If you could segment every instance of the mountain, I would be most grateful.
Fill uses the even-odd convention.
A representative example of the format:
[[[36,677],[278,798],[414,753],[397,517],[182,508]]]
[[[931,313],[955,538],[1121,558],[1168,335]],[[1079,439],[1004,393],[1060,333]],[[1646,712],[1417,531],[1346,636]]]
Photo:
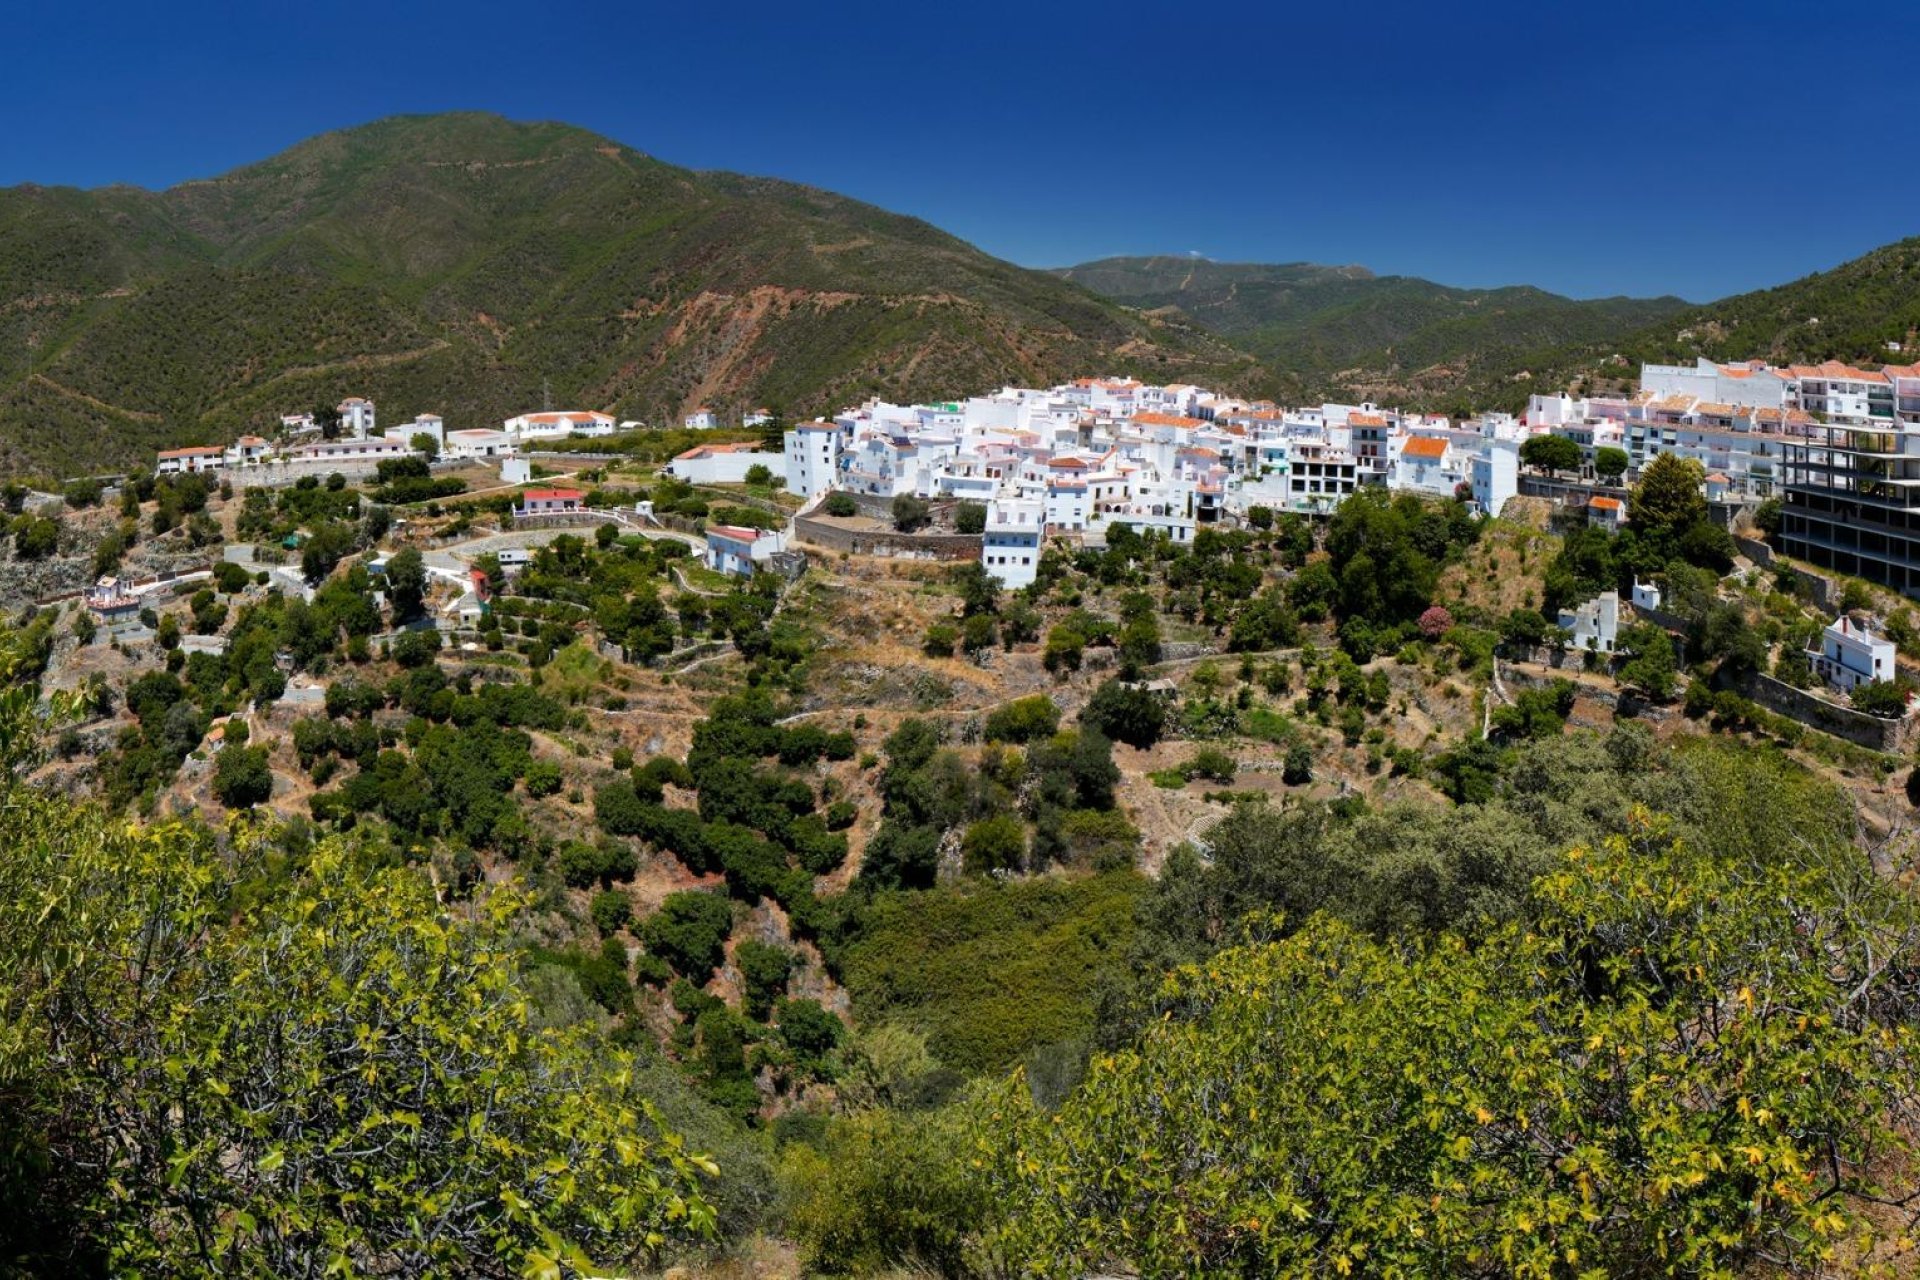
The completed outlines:
[[[1362,266],[1223,263],[1163,256],[1110,258],[1058,270],[1057,274],[1157,318],[1185,317],[1242,347],[1290,385],[1295,396],[1346,394],[1399,403],[1439,406],[1456,400],[1463,389],[1481,384],[1489,370],[1511,373],[1515,354],[1607,340],[1683,310],[1689,305],[1679,298],[1575,300],[1527,286],[1486,289],[1454,288],[1414,277],[1378,276]]]
[[[552,398],[659,423],[698,403],[812,413],[872,394],[917,398],[1102,370],[1247,385],[1260,377],[1253,360],[1179,317],[1144,317],[1060,278],[1004,263],[921,221],[798,184],[677,168],[576,127],[461,114],[396,118],[311,139],[259,164],[159,192],[120,187],[89,191],[26,186],[0,190],[0,468],[62,472],[137,463],[158,445],[220,439],[351,393],[373,397],[387,422],[436,411],[453,427],[490,424]]]
[[[1779,365],[1838,359],[1869,366],[1913,362],[1920,351],[1920,236],[1889,244],[1829,270],[1777,286],[1686,309],[1611,341],[1575,343],[1531,354],[1536,383],[1558,387],[1573,384],[1607,391],[1632,386],[1642,362],[1689,363],[1702,356],[1718,361],[1763,357]]]

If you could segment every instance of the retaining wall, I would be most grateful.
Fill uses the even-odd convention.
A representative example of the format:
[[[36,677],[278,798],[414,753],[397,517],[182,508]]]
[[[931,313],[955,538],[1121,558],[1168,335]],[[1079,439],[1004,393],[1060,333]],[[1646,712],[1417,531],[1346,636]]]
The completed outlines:
[[[1873,750],[1894,754],[1901,753],[1913,737],[1916,718],[1912,713],[1898,720],[1885,719],[1841,705],[1758,672],[1750,672],[1730,683],[1736,691],[1765,708],[1825,733]]]
[[[898,532],[853,530],[822,519],[799,515],[793,522],[795,539],[827,550],[874,556],[953,561],[979,559],[983,540],[981,535],[953,534],[902,534]]]

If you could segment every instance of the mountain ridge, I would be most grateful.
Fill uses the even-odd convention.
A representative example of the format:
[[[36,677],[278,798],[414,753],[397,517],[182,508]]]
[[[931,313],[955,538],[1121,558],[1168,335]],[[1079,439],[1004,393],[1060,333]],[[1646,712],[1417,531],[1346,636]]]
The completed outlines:
[[[8,188],[0,191],[0,462],[15,471],[128,466],[159,445],[225,437],[347,393],[368,395],[394,415],[433,411],[460,425],[486,425],[537,402],[545,385],[567,401],[664,422],[697,401],[816,411],[868,395],[927,396],[1010,380],[1055,380],[1090,368],[1252,385],[1261,377],[1255,361],[1195,325],[1141,316],[1070,283],[998,260],[926,222],[798,183],[677,167],[575,126],[463,113],[392,118],[306,140],[255,164],[165,188]]]
[[[1348,395],[1434,407],[1469,382],[1475,368],[1520,352],[1618,336],[1690,305],[1675,297],[1573,299],[1525,284],[1478,290],[1444,285],[1418,277],[1378,274],[1359,264],[1234,263],[1162,255],[1100,259],[1055,272],[1153,315],[1176,311],[1247,350],[1303,396]]]

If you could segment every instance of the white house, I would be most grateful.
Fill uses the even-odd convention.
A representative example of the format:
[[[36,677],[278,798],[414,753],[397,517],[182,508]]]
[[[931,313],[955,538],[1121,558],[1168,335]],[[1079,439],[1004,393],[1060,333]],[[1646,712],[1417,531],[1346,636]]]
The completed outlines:
[[[1626,516],[1624,503],[1620,499],[1605,495],[1595,495],[1588,500],[1587,509],[1590,524],[1612,533],[1617,533],[1625,522]]]
[[[156,475],[188,474],[219,470],[227,465],[226,450],[219,445],[206,446],[195,446],[161,451],[157,454]]]
[[[243,435],[224,451],[224,462],[228,467],[255,465],[267,458],[272,452],[272,445],[264,438],[254,435]]]
[[[382,460],[413,456],[415,451],[405,442],[381,438],[343,438],[331,441],[317,441],[301,447],[288,455],[290,461],[311,464],[340,463],[377,463]]]
[[[989,504],[982,545],[982,563],[987,572],[1009,589],[1019,589],[1036,580],[1045,526],[1046,508],[1042,501],[1031,499],[997,499]]]
[[[1895,672],[1895,645],[1843,615],[1823,630],[1821,649],[1809,651],[1809,658],[1814,671],[1837,689],[1850,694],[1858,685],[1894,679]]]
[[[1662,593],[1656,582],[1642,582],[1636,577],[1633,583],[1631,595],[1631,603],[1638,610],[1659,610],[1662,602]]]
[[[370,400],[359,397],[348,397],[337,406],[343,433],[363,440],[375,432],[375,404]]]
[[[665,469],[669,475],[694,483],[742,483],[753,466],[764,466],[771,472],[785,468],[784,456],[760,452],[752,442],[741,443],[701,445],[677,455]]]
[[[385,439],[398,441],[409,446],[416,435],[426,435],[433,439],[436,451],[443,450],[447,441],[442,417],[432,414],[420,414],[411,422],[387,428],[383,434]]]
[[[743,416],[742,425],[744,429],[753,429],[764,425],[772,421],[773,416],[770,410],[764,407],[754,409]]]
[[[788,491],[806,499],[832,488],[837,477],[840,446],[839,428],[834,423],[812,422],[798,425],[784,433],[784,465]]]
[[[559,439],[574,435],[596,437],[612,435],[617,428],[617,421],[612,415],[595,411],[543,411],[523,414],[504,420],[503,430],[524,442],[539,439]]]
[[[756,570],[757,565],[785,549],[784,535],[777,531],[752,529],[738,526],[714,525],[707,529],[706,562],[715,571],[735,576],[751,576]]]
[[[1571,647],[1577,650],[1609,654],[1614,653],[1618,634],[1620,603],[1618,591],[1610,590],[1570,610],[1561,610],[1557,620],[1559,627],[1571,633]]]
[[[685,415],[684,425],[687,429],[698,430],[711,430],[719,427],[718,415],[710,408],[700,405]]]
[[[1487,441],[1481,451],[1469,460],[1468,477],[1475,506],[1487,516],[1498,517],[1507,501],[1517,495],[1519,466],[1518,456],[1519,444],[1517,440],[1496,438]]]
[[[514,438],[505,432],[482,428],[447,431],[442,455],[451,459],[466,459],[508,457],[517,452]]]

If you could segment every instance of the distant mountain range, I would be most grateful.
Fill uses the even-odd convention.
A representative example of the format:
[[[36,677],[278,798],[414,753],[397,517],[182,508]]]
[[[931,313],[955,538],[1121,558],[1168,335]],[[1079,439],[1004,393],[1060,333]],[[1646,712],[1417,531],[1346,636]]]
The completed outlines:
[[[1191,319],[1248,351],[1298,396],[1361,395],[1385,403],[1417,402],[1424,406],[1456,395],[1492,368],[1511,373],[1513,358],[1544,349],[1609,341],[1688,308],[1680,298],[1575,300],[1525,285],[1486,290],[1456,288],[1413,277],[1378,276],[1362,266],[1220,263],[1181,257],[1120,257],[1064,268],[1058,274],[1155,317]]]
[[[1472,291],[1345,266],[1221,264],[1173,257],[1110,259],[1047,273],[1003,262],[923,222],[795,183],[676,168],[579,128],[460,114],[397,118],[314,138],[259,164],[169,189],[0,188],[0,471],[60,474],[138,464],[159,446],[222,439],[350,394],[372,396],[387,423],[434,411],[455,427],[492,424],[543,400],[662,423],[703,402],[727,414],[762,404],[803,415],[872,396],[942,397],[1012,381],[1043,384],[1092,371],[1196,382],[1289,401],[1337,395],[1443,410],[1516,405],[1532,390],[1630,377],[1640,359],[1743,356],[1871,359],[1920,328],[1920,241],[1904,241],[1817,277],[1695,308],[1674,298],[1577,301],[1528,287]]]
[[[1525,286],[1486,290],[1458,289],[1411,277],[1380,277],[1358,266],[1226,264],[1178,257],[1115,257],[1060,270],[1058,274],[1161,320],[1189,319],[1254,355],[1283,400],[1338,396],[1458,413],[1487,408],[1518,408],[1534,390],[1621,390],[1634,386],[1641,363],[1760,357],[1780,363],[1842,359],[1869,364],[1920,360],[1920,237],[1883,247],[1840,266],[1784,285],[1694,306],[1677,298],[1575,300]]]
[[[314,138],[255,166],[165,190],[0,189],[0,468],[63,472],[136,463],[158,446],[221,438],[353,393],[374,398],[385,422],[437,411],[453,426],[486,425],[552,399],[660,423],[701,402],[726,412],[766,404],[794,413],[821,410],[873,394],[932,398],[1012,379],[1047,382],[1096,369],[1251,386],[1256,362],[1198,326],[1139,315],[1056,277],[999,261],[923,222],[798,184],[679,169],[577,128],[463,114],[398,118]]]

